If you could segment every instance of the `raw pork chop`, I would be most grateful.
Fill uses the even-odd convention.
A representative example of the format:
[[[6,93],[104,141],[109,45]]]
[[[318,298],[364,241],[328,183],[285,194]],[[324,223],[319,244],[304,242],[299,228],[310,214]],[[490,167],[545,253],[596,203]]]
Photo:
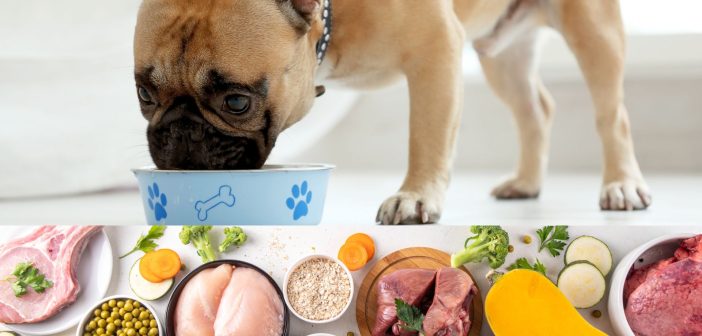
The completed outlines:
[[[35,230],[29,234],[0,246],[0,278],[4,279],[11,275],[18,263],[29,262],[50,280],[54,285],[41,294],[29,289],[27,294],[20,297],[15,296],[9,281],[0,281],[0,322],[10,324],[33,323],[45,320],[53,316],[76,300],[80,291],[80,285],[77,280],[76,269],[79,264],[81,255],[89,240],[102,228],[93,226],[71,227],[44,226]]]
[[[638,336],[679,336],[702,335],[702,263],[688,258],[669,265],[655,276],[649,278],[630,295],[625,311],[627,318],[632,329]]]
[[[435,282],[436,270],[422,269],[403,269],[387,275],[380,279],[377,286],[377,310],[376,319],[372,334],[374,336],[394,335],[388,333],[389,329],[398,322],[395,299],[399,298],[411,305],[417,306]]]
[[[214,324],[215,336],[280,336],[283,330],[284,310],[283,304],[276,290],[266,277],[257,271],[249,268],[241,267],[235,269],[228,285],[224,291]]]
[[[177,303],[174,323],[177,336],[211,336],[215,335],[214,325],[217,312],[219,308],[223,293],[230,282],[234,268],[232,265],[224,264],[215,268],[205,269],[193,277],[185,286]]]
[[[467,335],[471,325],[470,316],[470,311],[473,295],[477,293],[477,289],[469,275],[460,270],[452,268],[444,268],[439,270],[436,276],[436,284],[434,298],[433,302],[426,314],[423,324],[424,332],[426,336],[463,336]]]

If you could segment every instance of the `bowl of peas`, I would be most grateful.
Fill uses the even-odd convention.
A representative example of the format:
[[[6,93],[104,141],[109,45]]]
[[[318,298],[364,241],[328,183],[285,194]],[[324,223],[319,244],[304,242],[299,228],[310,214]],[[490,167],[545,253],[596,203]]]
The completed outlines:
[[[94,306],[86,315],[79,325],[75,336],[162,336],[164,335],[161,323],[154,309],[149,305],[131,297],[123,296],[113,296],[104,299]]]

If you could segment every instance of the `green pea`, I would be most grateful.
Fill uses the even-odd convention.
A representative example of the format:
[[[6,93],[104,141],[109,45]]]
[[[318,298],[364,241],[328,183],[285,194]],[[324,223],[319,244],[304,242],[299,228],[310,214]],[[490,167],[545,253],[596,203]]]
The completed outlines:
[[[127,336],[136,336],[137,333],[136,332],[134,329],[129,329],[127,332]]]
[[[138,321],[134,323],[134,328],[137,329],[141,329],[143,325],[142,326],[142,322]]]
[[[110,314],[106,311],[102,311],[100,315],[100,317],[104,319],[108,318]]]
[[[153,326],[148,332],[148,336],[158,336],[159,333],[157,328],[153,328]]]
[[[101,311],[100,309],[99,309],[95,309],[94,312],[94,316],[98,317],[99,315],[100,317]]]
[[[109,309],[109,305],[107,303],[103,303],[101,306],[102,311],[103,310],[107,310]]]
[[[134,307],[139,308],[142,306],[140,302],[138,301],[136,301],[133,303]]]
[[[119,308],[123,308],[125,304],[124,301],[118,301],[117,303],[117,307]]]
[[[145,320],[149,319],[149,313],[144,311],[142,311],[139,315],[139,319],[141,320]]]
[[[150,328],[157,328],[158,326],[157,322],[155,320],[151,319],[149,324]]]
[[[99,328],[104,328],[107,324],[105,320],[103,319],[99,319],[101,320],[98,320],[97,324]]]
[[[133,322],[124,322],[123,325],[124,327],[130,329],[128,328],[133,328],[134,324],[133,326]]]
[[[124,308],[120,308],[118,313],[120,314],[118,315],[124,316],[127,312]]]
[[[87,327],[87,331],[91,331],[96,329],[97,328],[97,324],[95,320],[93,320],[89,322]]]
[[[105,327],[106,331],[110,332],[114,332],[116,330],[116,326],[112,323],[110,323]]]
[[[98,328],[95,333],[98,335],[104,335],[105,332],[103,328]]]
[[[113,323],[116,325],[114,326],[121,327],[122,325],[122,321],[119,319],[115,319]]]

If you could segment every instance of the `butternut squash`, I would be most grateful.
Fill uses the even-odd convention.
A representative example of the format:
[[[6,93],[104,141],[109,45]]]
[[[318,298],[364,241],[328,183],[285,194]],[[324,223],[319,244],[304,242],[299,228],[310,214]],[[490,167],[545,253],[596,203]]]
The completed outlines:
[[[496,336],[561,336],[599,336],[607,335],[589,324],[571,304],[565,296],[549,279],[539,273],[529,270],[519,269],[507,273],[494,285],[488,293],[485,304],[487,321]]]

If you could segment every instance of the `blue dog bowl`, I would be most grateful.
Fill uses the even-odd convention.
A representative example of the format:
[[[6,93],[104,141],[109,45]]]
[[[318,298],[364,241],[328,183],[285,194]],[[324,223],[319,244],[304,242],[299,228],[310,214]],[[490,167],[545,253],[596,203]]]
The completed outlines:
[[[133,170],[138,182],[148,225],[317,225],[321,221],[328,182],[333,165],[268,165],[259,170],[198,171],[159,170],[154,168],[145,168]]]

